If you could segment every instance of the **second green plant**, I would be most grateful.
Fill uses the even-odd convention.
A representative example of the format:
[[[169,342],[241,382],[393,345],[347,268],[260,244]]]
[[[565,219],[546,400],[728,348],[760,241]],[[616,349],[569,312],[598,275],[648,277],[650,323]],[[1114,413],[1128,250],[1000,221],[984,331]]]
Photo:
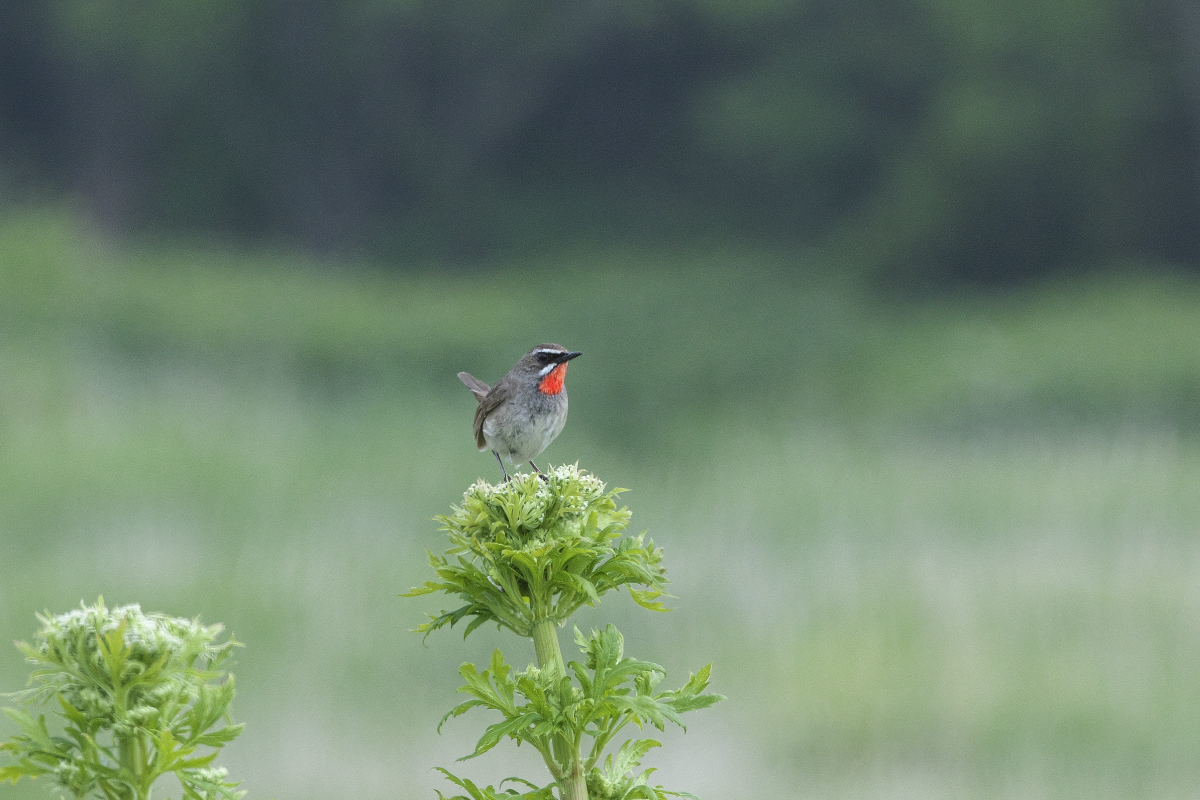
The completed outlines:
[[[451,542],[446,554],[429,556],[437,577],[407,595],[446,593],[462,604],[433,616],[417,630],[427,633],[465,621],[467,634],[488,621],[532,640],[536,662],[517,672],[498,649],[485,670],[468,663],[460,669],[468,699],[451,709],[442,722],[478,707],[499,712],[501,719],[487,727],[469,758],[484,753],[507,738],[533,746],[541,755],[553,780],[543,785],[518,778],[505,779],[510,788],[482,787],[442,769],[446,777],[466,792],[449,800],[510,798],[578,800],[661,800],[668,796],[691,796],[649,783],[650,770],[641,770],[641,760],[660,742],[651,738],[620,738],[630,727],[664,729],[668,722],[682,726],[681,713],[716,703],[722,697],[706,692],[711,668],[701,669],[677,689],[660,689],[666,671],[659,665],[625,656],[623,635],[612,625],[586,634],[574,629],[581,659],[565,662],[556,631],[584,604],[597,605],[604,593],[626,586],[635,601],[649,610],[665,610],[660,601],[666,581],[661,549],[641,535],[625,536],[631,513],[615,502],[620,490],[610,490],[597,478],[573,466],[561,466],[545,476],[519,475],[500,486],[479,482],[468,488],[461,505],[439,519]]]

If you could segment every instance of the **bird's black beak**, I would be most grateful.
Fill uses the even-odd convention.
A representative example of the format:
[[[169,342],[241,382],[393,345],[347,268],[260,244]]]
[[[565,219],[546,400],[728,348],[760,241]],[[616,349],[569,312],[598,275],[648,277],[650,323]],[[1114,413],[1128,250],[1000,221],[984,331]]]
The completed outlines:
[[[580,352],[569,352],[565,354],[558,357],[557,362],[561,364],[573,359],[583,354]]]

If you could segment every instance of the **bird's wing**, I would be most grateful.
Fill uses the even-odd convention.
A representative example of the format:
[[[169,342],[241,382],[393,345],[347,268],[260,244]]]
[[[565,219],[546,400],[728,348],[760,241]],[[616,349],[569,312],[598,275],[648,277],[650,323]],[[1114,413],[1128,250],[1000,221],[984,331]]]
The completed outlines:
[[[487,418],[507,397],[508,393],[502,384],[499,384],[484,396],[480,397],[474,420],[474,430],[477,446],[481,451],[487,449],[486,441],[483,430],[484,423]]]
[[[466,371],[457,373],[458,377],[481,402],[488,393],[490,389],[489,385],[478,379]]]

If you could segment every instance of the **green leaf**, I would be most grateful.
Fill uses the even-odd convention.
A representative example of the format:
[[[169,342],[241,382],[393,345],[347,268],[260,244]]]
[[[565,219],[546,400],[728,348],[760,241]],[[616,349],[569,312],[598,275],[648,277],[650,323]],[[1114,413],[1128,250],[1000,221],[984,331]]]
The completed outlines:
[[[624,640],[618,629],[613,625],[609,624],[604,629],[592,631],[589,636],[580,643],[579,637],[575,640],[581,644],[581,650],[587,657],[586,664],[589,669],[598,672],[610,669],[616,665],[623,656]]]
[[[428,581],[420,586],[412,588],[406,592],[400,594],[399,597],[410,598],[435,593],[439,591],[445,591],[457,588],[451,584]]]
[[[511,776],[501,780],[498,785],[502,787],[507,783],[511,782],[520,783],[532,789],[539,791],[544,791],[535,784],[519,777]]]
[[[506,662],[503,652],[499,649],[495,649],[492,655],[490,669],[490,674],[492,679],[498,687],[502,686],[509,682],[508,677],[511,671],[511,667]],[[507,699],[512,699],[511,690],[507,695]]]
[[[8,766],[4,767],[0,767],[0,782],[8,782],[15,783],[22,778],[35,776],[30,774],[28,770],[20,766]]]
[[[534,784],[519,778],[506,778],[500,782],[500,787],[509,782],[518,782],[530,787],[532,791],[523,793],[515,789],[508,789],[501,791],[492,786],[480,787],[470,780],[458,777],[449,771],[439,767],[437,770],[453,783],[467,791],[468,795],[457,795],[453,797],[447,797],[438,791],[438,797],[444,800],[554,800],[550,785],[540,789]]]
[[[490,750],[507,735],[515,735],[519,740],[518,732],[539,720],[540,716],[534,712],[527,712],[495,724],[488,727],[478,742],[474,752],[459,759],[461,761],[476,757]]]
[[[474,788],[474,784],[468,780],[458,777],[446,769],[439,767],[435,767],[435,769],[443,774],[450,781],[461,788]]]
[[[678,712],[683,712],[705,708],[725,699],[723,695],[702,693],[708,686],[711,674],[711,663],[690,676],[684,686],[677,690],[665,693],[661,696]]]
[[[707,664],[697,672],[690,675],[689,679],[685,685],[680,691],[692,694],[696,694],[703,691],[709,684],[711,673],[711,664]]]
[[[627,711],[638,724],[649,723],[660,730],[664,728],[667,720],[686,730],[679,715],[668,705],[652,697],[644,695],[610,697],[609,701],[614,707]]]
[[[606,773],[614,780],[624,776],[638,766],[647,753],[653,748],[662,746],[659,741],[651,739],[639,739],[637,740],[629,740],[624,743],[615,756],[610,755],[606,762]]]
[[[458,704],[443,716],[437,725],[436,730],[440,733],[444,723],[461,715],[472,708],[487,704],[478,699],[472,699]]]
[[[511,702],[506,702],[506,698],[497,692],[491,683],[487,672],[480,673],[474,664],[467,663],[460,666],[460,674],[467,682],[466,686],[460,687],[460,691],[473,695],[487,705],[496,709],[503,710],[511,708]]]
[[[482,614],[474,617],[465,628],[463,634],[463,638],[465,639],[475,630],[482,625],[491,620],[491,616]]]
[[[219,754],[216,750],[204,756],[178,761],[172,766],[172,770],[186,770],[197,769],[209,766]]]
[[[631,679],[635,680],[645,675],[665,675],[665,668],[655,663],[628,658],[622,660],[616,665],[609,669],[606,679],[606,686],[611,687],[618,686]]]
[[[208,732],[200,736],[193,740],[195,744],[203,746],[219,747],[231,741],[242,733],[245,727],[245,723],[237,723],[217,730]]]
[[[672,708],[681,713],[706,708],[716,703],[726,699],[725,696],[718,694],[705,694],[699,695],[673,698],[668,701]]]
[[[665,612],[671,610],[663,603],[657,599],[668,595],[661,591],[652,589],[638,589],[631,586],[630,591],[632,599],[640,606],[649,610]]]

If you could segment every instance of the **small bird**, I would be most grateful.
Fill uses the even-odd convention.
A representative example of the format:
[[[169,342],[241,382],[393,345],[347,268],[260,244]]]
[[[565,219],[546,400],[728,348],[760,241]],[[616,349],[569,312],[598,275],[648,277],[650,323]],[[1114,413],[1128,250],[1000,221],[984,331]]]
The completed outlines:
[[[492,387],[466,372],[459,372],[458,377],[479,400],[474,419],[474,434],[479,451],[491,449],[501,466],[503,481],[509,478],[503,459],[518,464],[527,460],[536,472],[542,472],[533,461],[560,433],[567,419],[568,399],[565,382],[569,361],[581,355],[556,344],[543,344],[534,348],[522,357],[511,370]]]

